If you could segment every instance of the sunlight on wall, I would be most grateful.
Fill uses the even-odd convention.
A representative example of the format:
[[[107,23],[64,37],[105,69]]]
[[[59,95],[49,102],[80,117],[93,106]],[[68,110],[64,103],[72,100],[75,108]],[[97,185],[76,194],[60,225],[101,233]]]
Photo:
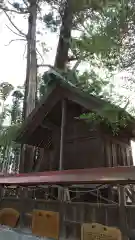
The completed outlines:
[[[133,158],[133,164],[135,167],[135,141],[131,141],[132,152]]]

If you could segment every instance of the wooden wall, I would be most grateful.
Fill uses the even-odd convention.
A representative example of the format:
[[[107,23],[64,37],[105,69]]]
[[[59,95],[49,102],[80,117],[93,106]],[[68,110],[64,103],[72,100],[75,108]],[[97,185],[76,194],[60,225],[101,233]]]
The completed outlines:
[[[77,120],[81,113],[81,109],[80,106],[76,105],[70,103],[67,108],[66,123],[65,133],[64,148],[64,152],[63,169],[71,169],[92,168],[108,166],[112,167],[113,166],[122,166],[133,165],[132,155],[131,150],[130,142],[127,136],[122,137],[118,136],[115,137],[111,134],[106,133],[102,128],[96,127],[92,124],[88,124],[81,120]],[[59,170],[60,142],[60,127],[56,129],[53,129],[52,138],[52,148],[44,150],[44,159],[40,168],[40,171],[47,170]],[[55,118],[58,116],[55,114]],[[57,125],[60,120],[57,121]]]
[[[75,121],[67,125],[64,146],[64,152],[63,169],[72,169],[91,168],[102,167],[107,166],[105,167],[120,166],[127,166],[133,165],[132,153],[131,149],[130,142],[125,143],[125,142],[118,138],[115,138],[109,135],[108,136],[100,135],[100,132],[94,129],[90,129],[86,124],[82,122]],[[44,150],[44,155],[40,169],[40,171],[47,170],[59,170],[59,162],[60,140],[60,131],[53,131],[53,148]]]
[[[104,137],[102,141],[101,139],[103,146],[104,150],[105,162],[105,166],[111,167],[116,166],[132,166],[133,164],[132,151],[130,143],[130,141],[125,142],[123,139],[123,142],[120,138],[116,137]]]
[[[75,203],[71,202],[72,203],[64,203],[57,201],[53,201],[37,200],[26,198],[21,201],[21,199],[13,198],[5,198],[0,200],[0,209],[7,207],[11,207],[17,209],[21,213],[20,226],[27,228],[31,227],[31,219],[26,216],[25,213],[31,213],[33,209],[38,209],[50,211],[55,211],[60,213],[61,218],[60,235],[60,239],[75,239],[79,240],[80,238],[81,224],[85,222],[91,223],[94,222],[100,223],[109,226],[114,226],[120,228],[121,224],[121,220],[123,217],[120,213],[118,204],[97,204],[86,202],[88,203],[83,203],[79,202]],[[125,221],[127,234],[131,229],[135,229],[135,206],[125,206],[126,213],[125,217]]]
[[[66,133],[66,138],[64,150],[64,169],[72,169],[77,168],[75,169],[84,168],[91,168],[104,166],[104,163],[103,154],[101,154],[102,148],[100,144],[100,138],[99,138],[97,130],[92,127],[94,126],[87,126],[84,122],[78,121],[73,121],[67,126]]]

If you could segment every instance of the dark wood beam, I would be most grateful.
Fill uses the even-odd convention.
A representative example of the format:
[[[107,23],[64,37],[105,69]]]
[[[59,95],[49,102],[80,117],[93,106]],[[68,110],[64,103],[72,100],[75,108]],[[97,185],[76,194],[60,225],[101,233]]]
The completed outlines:
[[[66,101],[64,98],[61,103],[61,126],[60,141],[60,156],[59,165],[59,169],[60,171],[63,170],[64,153],[64,146],[65,134],[66,118]],[[59,187],[58,194],[58,198],[59,200],[63,200],[64,194],[63,190],[60,188]],[[60,208],[63,209],[63,208],[64,207]],[[62,215],[64,214],[62,213],[61,213]]]
[[[0,176],[0,185],[6,185],[4,186],[15,185],[23,185],[28,186],[45,184],[43,185],[66,185],[70,186],[74,184],[110,184],[115,185],[119,184],[126,185],[131,184],[135,184],[135,167],[115,167],[107,168],[109,167],[106,167],[102,168],[80,169],[57,171],[55,171],[42,172],[19,174],[13,174],[15,175],[5,174],[4,176]]]
[[[60,157],[59,166],[59,170],[62,170],[63,168],[63,161],[64,147],[65,132],[66,118],[66,100],[62,100],[62,111],[61,126],[61,131],[60,146]]]
[[[58,126],[52,122],[48,120],[45,120],[44,124],[41,124],[41,125],[42,128],[46,128],[50,130],[59,129],[59,126]]]
[[[126,205],[125,198],[125,187],[120,185],[118,188],[119,200],[119,215],[120,229],[122,233],[123,237],[123,240],[128,240],[127,233],[127,225],[126,212],[125,203]]]

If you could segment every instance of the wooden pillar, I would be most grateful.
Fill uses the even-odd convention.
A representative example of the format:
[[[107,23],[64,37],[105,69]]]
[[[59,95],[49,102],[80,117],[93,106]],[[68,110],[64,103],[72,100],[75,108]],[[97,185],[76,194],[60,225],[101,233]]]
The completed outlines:
[[[128,239],[127,234],[127,224],[126,215],[125,200],[124,186],[120,186],[118,187],[119,201],[119,217],[120,229],[122,233],[123,236],[123,240],[127,240]]]
[[[19,187],[21,188],[19,189],[20,195],[20,205],[19,203],[20,207],[20,210],[19,208],[20,212],[20,227],[23,228],[25,227],[24,222],[24,218],[26,210],[26,204],[27,204],[25,200],[28,198],[28,188]]]
[[[113,158],[112,153],[112,143],[109,139],[105,139],[104,142],[105,147],[106,151],[106,163],[107,167],[112,167],[112,162]],[[113,187],[111,184],[108,188],[108,196],[109,200],[115,201],[114,200],[114,194]]]
[[[63,170],[64,153],[64,147],[65,133],[66,117],[66,100],[63,99],[62,101],[61,112],[62,113],[61,116],[61,125],[60,142],[60,152],[59,169],[60,171]],[[63,239],[64,236],[65,238],[65,226],[64,222],[65,212],[65,208],[63,200],[64,200],[64,193],[63,188],[59,187],[58,192],[58,198],[61,202],[60,207],[60,234],[59,238],[62,239]]]
[[[59,165],[59,169],[60,171],[63,170],[64,153],[64,145],[65,133],[66,117],[66,100],[63,99],[62,101],[61,110],[61,126],[60,141],[60,156]],[[63,192],[60,187],[58,190],[58,198],[59,200],[63,200]]]
[[[130,188],[132,192],[131,191],[132,197],[132,204],[135,204],[135,186],[132,184],[130,187]]]
[[[66,118],[66,100],[62,100],[62,110],[61,125],[61,130],[60,145],[60,157],[59,166],[59,170],[62,170],[63,168],[63,160],[64,160],[63,158],[64,154],[63,156],[64,150],[64,144],[65,132]]]

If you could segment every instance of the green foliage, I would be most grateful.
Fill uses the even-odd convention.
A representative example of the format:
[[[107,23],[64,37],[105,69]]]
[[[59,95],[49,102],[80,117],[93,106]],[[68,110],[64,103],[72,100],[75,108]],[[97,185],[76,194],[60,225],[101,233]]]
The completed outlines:
[[[4,147],[7,148],[5,147],[16,145],[16,143],[14,143],[14,140],[16,136],[17,132],[21,126],[21,124],[13,124],[13,125],[6,127],[4,127],[4,126],[0,128],[0,147]]]
[[[0,85],[0,95],[1,99],[5,101],[11,92],[14,88],[12,85],[7,82],[2,82]]]
[[[17,8],[15,9],[20,10],[20,4],[18,2],[14,2],[13,4],[14,8]]]
[[[25,11],[28,10],[26,6],[26,5],[29,6],[29,1],[24,2],[23,0],[22,2],[20,1],[18,2],[13,2],[12,6],[19,12],[23,13],[27,12]],[[25,5],[25,3],[26,3],[26,4]]]
[[[102,97],[103,97],[104,93],[103,92],[104,87],[108,84],[108,81],[106,81],[99,77],[98,74],[95,73],[95,71],[91,70],[89,73],[86,71],[81,74],[73,67],[72,69],[67,68],[65,71],[59,70],[55,70],[53,69],[49,71],[45,72],[41,78],[39,85],[39,93],[40,97],[44,96],[46,94],[47,90],[48,87],[52,80],[54,81],[52,82],[58,81],[60,80],[64,82],[68,82],[70,84],[79,88],[80,88],[80,90],[87,92],[87,93]]]
[[[22,110],[20,104],[21,104],[21,100],[23,100],[23,95],[21,91],[17,90],[15,91],[14,91],[12,95],[13,99],[12,101],[13,101],[11,112],[11,123],[15,123],[14,124],[21,121],[22,119],[21,120]]]
[[[115,3],[109,5],[108,1],[108,6],[104,7],[102,11],[94,11],[90,14],[90,18],[83,22],[79,25],[80,35],[72,40],[71,48],[74,56],[78,57],[81,56],[84,64],[87,63],[90,67],[84,75],[88,75],[92,72],[95,71],[97,78],[96,80],[102,80],[101,78],[100,71],[96,72],[96,68],[101,69],[101,75],[103,71],[106,72],[106,77],[109,81],[111,86],[111,81],[114,82],[113,75],[119,82],[118,84],[123,91],[122,93],[118,92],[114,84],[114,87],[109,89],[106,88],[107,96],[108,100],[110,98],[117,103],[118,95],[123,94],[121,101],[122,106],[124,97],[126,101],[130,100],[130,105],[128,110],[130,110],[132,106],[131,100],[134,93],[135,85],[134,70],[135,72],[135,42],[134,38],[135,28],[135,2],[131,0],[129,1],[124,0],[120,1],[115,1]],[[95,87],[97,82],[96,93],[103,95],[100,92],[100,82],[93,81]],[[90,82],[91,84],[91,88],[93,84],[88,76],[86,83],[86,89]],[[126,71],[126,81],[124,76],[125,74],[123,70],[127,70]],[[121,72],[121,73],[117,78],[117,73]],[[84,82],[84,88],[85,86],[85,80]],[[101,90],[104,88],[104,84],[103,87]],[[129,75],[127,73],[131,74]]]
[[[12,95],[12,96],[18,100],[22,99],[23,97],[23,95],[21,91],[17,90],[15,90]]]
[[[1,98],[2,102],[2,111],[0,115],[0,169],[1,171],[6,170],[6,172],[11,165],[15,165],[14,169],[17,171],[18,169],[19,159],[20,145],[16,144],[14,141],[14,139],[21,125],[20,123],[21,121],[21,110],[22,112],[21,105],[21,101],[23,97],[23,95],[21,91],[21,87],[13,92],[11,96],[12,100],[12,104],[8,105],[7,106],[6,101],[8,97],[13,90],[13,86],[7,82],[2,82],[0,85]],[[11,117],[11,125],[9,126],[5,126],[5,119],[7,118],[8,122]]]
[[[118,135],[120,131],[120,130],[125,128],[130,124],[134,122],[134,121],[133,117],[128,114],[125,110],[117,107],[117,106],[106,103],[104,107],[105,108],[100,109],[99,113],[92,112],[90,113],[82,114],[80,117],[80,119],[86,121],[87,123],[91,123],[91,122],[95,124],[95,125],[99,125],[103,126],[113,133],[113,135]]]
[[[78,75],[78,82],[77,86],[82,89],[82,90],[88,92],[86,93],[92,94],[97,96],[101,96],[103,93],[103,89],[108,83],[108,81],[106,81],[99,77],[98,74],[96,74],[94,70],[89,71],[91,72],[85,71],[80,75]]]
[[[61,80],[67,82],[68,82],[74,85],[77,85],[79,81],[76,71],[74,71],[71,69],[67,68],[64,72],[64,69],[63,71],[58,69],[54,70],[56,69],[49,70],[51,71],[46,71],[43,75],[40,82],[39,87],[39,93],[40,97],[42,97],[46,94],[47,88],[51,82],[53,79],[53,81],[57,81]]]
[[[61,21],[59,17],[60,16],[55,16],[53,12],[49,12],[48,14],[45,14],[43,20],[47,28],[51,30],[52,32],[56,32],[58,28],[60,25]]]
[[[57,81],[60,79],[65,80],[63,76],[62,76],[58,70],[51,69],[51,70],[45,72],[41,78],[41,80],[39,86],[39,92],[40,98],[44,96],[46,94],[47,90],[47,89],[49,85],[52,81],[53,80],[54,82],[54,78],[56,82]]]
[[[0,114],[0,126],[2,126],[4,122],[7,117],[10,117],[10,109],[9,105],[5,105],[5,103],[2,111]]]
[[[40,95],[41,97],[45,95],[47,91],[47,88],[51,81],[57,81],[60,79],[63,81],[68,81],[75,86],[79,87],[79,88],[88,93],[91,94],[104,98],[103,93],[103,87],[108,84],[108,81],[103,81],[102,79],[98,79],[98,78],[94,71],[89,72],[91,73],[85,72],[79,76],[79,73],[75,71],[71,78],[69,78],[71,71],[71,70],[66,71],[68,72],[60,71],[62,72],[49,71],[44,73],[40,87]],[[103,124],[112,131],[114,135],[119,133],[117,132],[119,132],[121,128],[125,128],[129,122],[133,121],[133,119],[130,115],[125,112],[125,108],[123,109],[119,108],[116,106],[106,102],[104,108],[100,109],[100,113],[90,113],[84,114],[80,116],[80,119],[84,120],[88,122],[92,122],[95,124]]]
[[[109,1],[109,3],[112,1],[102,0],[71,0],[73,1],[65,0],[57,0],[59,1],[53,0],[46,0],[46,2],[50,7],[50,11],[49,13],[44,15],[43,21],[45,22],[47,28],[51,30],[52,31],[57,31],[61,23],[61,20],[63,16],[63,13],[67,3],[71,4],[71,8],[73,13],[73,21],[72,26],[73,24],[73,29],[75,29],[87,19],[89,19],[93,16],[93,12],[101,12],[107,5]],[[113,1],[113,5],[114,3],[116,1]]]
[[[134,42],[135,22],[134,11],[135,13],[135,2],[131,0],[130,1],[124,0],[123,1],[119,1],[112,6],[107,7],[97,14],[95,11],[91,16],[91,20],[83,23],[81,27],[82,33],[80,37],[73,39],[73,43],[72,48],[74,52],[78,55],[82,54],[84,60],[90,61],[93,65],[98,57],[99,63],[100,64],[105,67],[112,71],[118,68],[126,68],[131,66],[134,62],[135,46]]]

